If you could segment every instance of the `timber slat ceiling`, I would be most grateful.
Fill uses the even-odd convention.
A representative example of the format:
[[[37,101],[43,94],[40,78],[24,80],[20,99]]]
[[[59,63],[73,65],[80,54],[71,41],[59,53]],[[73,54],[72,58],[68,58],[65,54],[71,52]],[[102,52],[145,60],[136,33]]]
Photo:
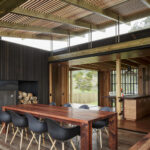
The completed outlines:
[[[14,3],[10,0],[8,0],[8,7],[2,3],[0,3],[0,8],[4,8],[6,13],[2,13],[0,20],[0,32],[0,36],[16,36],[20,37],[20,33],[24,33],[26,39],[28,34],[29,36],[35,38],[39,38],[39,35],[44,35],[44,40],[47,35],[47,39],[52,36],[56,39],[61,39],[69,36],[67,34],[75,35],[81,33],[89,32],[90,26],[94,30],[103,28],[107,26],[112,25],[117,21],[118,15],[120,16],[120,22],[125,22],[136,19],[141,17],[150,15],[150,9],[143,1],[147,0],[23,0],[21,4],[21,1],[19,7],[16,0],[14,2]],[[17,26],[11,30],[10,29],[11,24]],[[6,23],[10,23],[8,27]],[[23,29],[22,25],[26,25]],[[5,29],[5,35],[3,29]],[[35,26],[35,31],[33,30]],[[85,4],[84,6],[81,4]]]
[[[125,2],[116,6],[112,7],[111,9],[115,12],[121,15],[122,16],[126,17],[127,16],[131,16],[137,13],[139,13],[147,10],[147,7],[143,4],[141,0],[129,0]]]

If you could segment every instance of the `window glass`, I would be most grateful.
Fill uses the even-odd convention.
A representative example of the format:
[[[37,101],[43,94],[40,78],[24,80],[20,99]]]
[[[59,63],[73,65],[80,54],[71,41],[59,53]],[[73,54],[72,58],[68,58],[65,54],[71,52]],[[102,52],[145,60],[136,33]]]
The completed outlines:
[[[125,95],[131,95],[138,94],[138,69],[131,69],[131,71],[127,70],[122,70],[121,73],[121,83],[122,93]],[[110,74],[111,78],[111,90],[114,94],[116,91],[116,71],[112,71]]]
[[[91,105],[98,105],[98,72],[96,71],[84,70],[81,70],[77,71],[72,71],[72,82],[69,84],[72,84],[72,91],[69,92],[72,92],[72,98],[71,102],[74,103],[86,104]]]

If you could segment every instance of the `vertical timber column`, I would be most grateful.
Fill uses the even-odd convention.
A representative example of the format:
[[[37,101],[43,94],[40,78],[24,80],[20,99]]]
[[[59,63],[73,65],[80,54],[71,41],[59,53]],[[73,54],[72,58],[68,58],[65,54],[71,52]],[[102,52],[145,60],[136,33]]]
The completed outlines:
[[[70,103],[72,103],[72,85],[73,83],[72,80],[73,82],[72,77],[72,70],[70,70]]]
[[[118,113],[118,120],[121,120],[121,116],[119,114],[121,114],[121,102],[119,102],[119,100],[121,96],[121,60],[119,55],[116,60],[116,112]]]
[[[52,101],[52,64],[49,64],[49,103],[53,102]]]

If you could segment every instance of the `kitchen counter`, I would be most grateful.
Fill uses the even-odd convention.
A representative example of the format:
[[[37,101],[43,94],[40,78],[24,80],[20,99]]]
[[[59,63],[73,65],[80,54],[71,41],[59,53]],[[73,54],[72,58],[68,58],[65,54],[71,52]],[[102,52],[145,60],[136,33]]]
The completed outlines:
[[[134,121],[142,118],[145,117],[145,116],[150,114],[150,95],[144,95],[140,96],[137,95],[133,96],[125,96],[124,99],[124,118],[127,120],[132,120]]]

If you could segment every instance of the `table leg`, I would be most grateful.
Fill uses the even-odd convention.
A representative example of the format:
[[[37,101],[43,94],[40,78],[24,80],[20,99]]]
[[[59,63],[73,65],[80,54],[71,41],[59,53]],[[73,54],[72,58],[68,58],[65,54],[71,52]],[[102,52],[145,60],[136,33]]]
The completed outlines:
[[[111,150],[117,150],[118,148],[118,139],[117,124],[117,114],[113,115],[110,119],[109,117],[109,146]]]
[[[6,131],[6,123],[2,122],[2,126],[4,126],[3,132],[5,135]],[[6,111],[4,107],[2,107],[2,111]]]
[[[81,134],[80,132],[81,138],[81,150],[92,150],[92,122],[89,122],[91,123],[81,125],[80,127],[82,128],[80,130]]]

